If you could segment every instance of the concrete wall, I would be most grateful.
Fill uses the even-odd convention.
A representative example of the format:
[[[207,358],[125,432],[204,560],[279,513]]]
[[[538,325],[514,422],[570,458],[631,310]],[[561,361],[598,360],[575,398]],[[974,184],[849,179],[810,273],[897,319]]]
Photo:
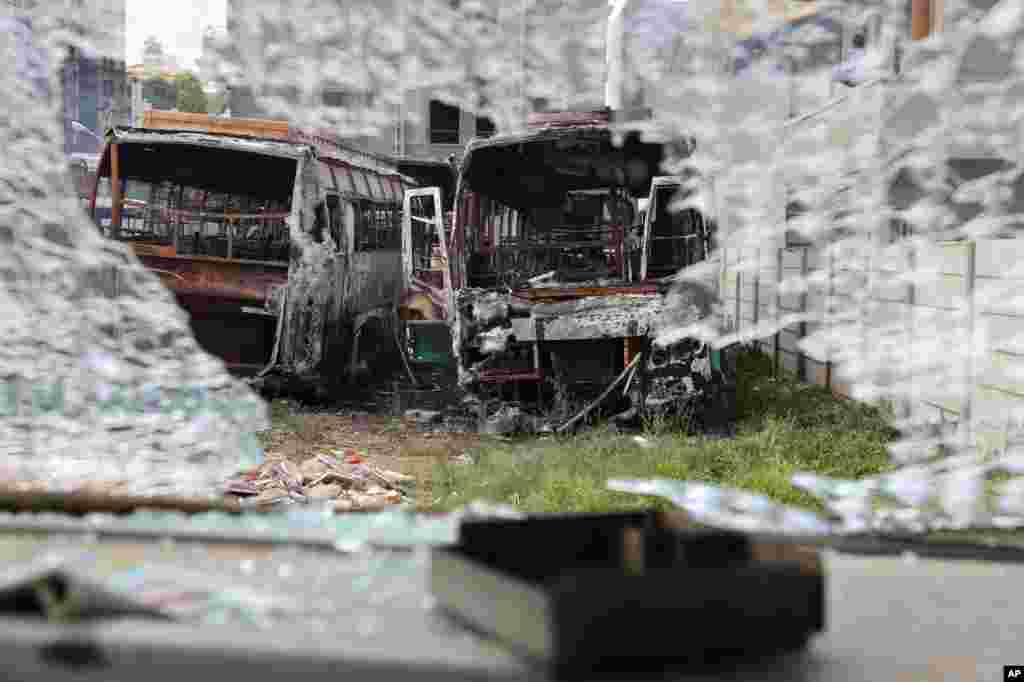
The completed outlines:
[[[925,390],[918,405],[906,406],[912,410],[928,410],[936,416],[954,420],[967,412],[980,423],[1006,420],[1013,410],[1024,408],[1024,316],[1018,306],[1005,302],[982,300],[977,294],[1004,285],[1011,291],[1024,290],[1024,278],[1012,272],[1024,259],[1024,237],[970,241],[940,241],[917,251],[919,265],[936,267],[940,273],[935,283],[927,287],[910,285],[883,287],[874,295],[879,323],[905,323],[911,331],[915,320],[931,314],[953,314],[973,305],[973,326],[988,339],[989,350],[976,368],[974,387],[959,399],[930,397]],[[819,251],[808,247],[763,249],[761,267],[755,272],[735,272],[737,253],[729,254],[720,286],[727,322],[741,331],[774,317],[776,305],[780,314],[823,311],[824,296],[818,293],[777,295],[779,281],[820,269],[831,273],[843,267],[841,263],[825,263]],[[803,337],[818,330],[815,323],[796,324],[758,342],[763,349],[774,356],[780,365],[806,381],[827,387],[840,396],[851,397],[851,387],[839,378],[826,355],[802,351],[798,344]],[[884,270],[896,264],[882,264]],[[756,257],[751,250],[745,257]]]
[[[1024,409],[1024,314],[1010,299],[1024,286],[1024,276],[1016,271],[1024,258],[1024,235],[1012,228],[999,237],[974,240],[952,239],[956,230],[935,233],[932,242],[916,250],[918,267],[931,267],[939,274],[926,286],[907,284],[881,286],[872,294],[880,323],[906,324],[911,332],[916,321],[931,315],[949,315],[951,322],[955,313],[968,313],[971,326],[987,340],[987,353],[963,371],[974,378],[970,387],[957,397],[932,395],[922,387],[917,400],[904,406],[908,412],[945,420],[968,419],[980,439],[997,445],[1005,441],[1015,411]],[[826,300],[821,294],[779,295],[779,282],[819,269],[833,274],[845,264],[825,262],[822,252],[812,247],[790,246],[780,241],[741,253],[727,250],[720,283],[725,322],[741,330],[775,316],[789,312],[821,312]],[[836,395],[851,396],[851,387],[840,380],[826,356],[800,350],[800,339],[815,331],[815,324],[793,325],[759,342],[784,367],[806,380],[829,387]],[[890,144],[902,142],[919,130],[937,104],[922,98],[912,103],[896,84],[886,86],[887,117],[883,133]],[[959,84],[990,82],[1005,78],[1010,58],[980,37],[973,42],[960,67]],[[976,145],[970,149],[954,147],[950,164],[965,181],[1012,166],[1006,150]],[[890,188],[890,203],[896,208],[908,208],[922,193],[910,182],[902,179]],[[1024,170],[1018,177],[1005,211],[1016,214],[1024,208]],[[960,225],[978,214],[982,205],[948,203]],[[757,258],[758,266],[754,272],[739,272],[736,265],[741,258]],[[901,269],[905,265],[891,260],[877,265],[879,275]],[[983,296],[999,286],[1008,292],[1002,297]]]

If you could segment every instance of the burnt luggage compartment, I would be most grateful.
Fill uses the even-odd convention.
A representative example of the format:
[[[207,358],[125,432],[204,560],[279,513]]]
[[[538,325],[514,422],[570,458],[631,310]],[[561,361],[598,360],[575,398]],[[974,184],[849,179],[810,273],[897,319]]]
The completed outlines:
[[[639,210],[638,199],[650,196],[655,184],[663,194],[667,183],[656,183],[663,155],[662,145],[641,141],[639,134],[628,134],[618,146],[606,121],[590,115],[578,123],[564,117],[541,123],[527,134],[503,136],[471,143],[461,165],[455,207],[454,234],[450,237],[451,327],[460,386],[484,405],[513,401],[538,407],[548,425],[568,429],[578,422],[568,416],[601,408],[627,419],[679,413],[706,423],[710,414],[706,399],[728,382],[717,356],[708,344],[686,337],[660,349],[654,340],[661,332],[709,321],[716,294],[701,282],[677,280],[676,271],[708,257],[713,226],[688,214],[673,220],[663,208],[646,219]]]

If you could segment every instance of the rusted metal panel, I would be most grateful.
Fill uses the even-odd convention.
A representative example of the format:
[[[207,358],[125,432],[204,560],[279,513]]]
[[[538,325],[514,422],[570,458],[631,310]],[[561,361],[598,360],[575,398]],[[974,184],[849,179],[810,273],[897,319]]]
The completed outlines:
[[[208,297],[226,301],[234,301],[240,304],[264,306],[276,288],[284,285],[289,277],[287,264],[272,262],[242,261],[223,258],[196,256],[172,256],[139,254],[141,262],[156,273],[173,293],[195,297]]]
[[[258,156],[294,159],[296,167],[274,166],[280,177],[268,176],[259,188],[266,198],[238,204],[222,199],[215,210],[206,210],[207,194],[256,196],[252,187],[240,192],[237,183],[214,187],[217,179],[208,173],[196,196],[184,203],[182,191],[161,196],[154,188],[139,209],[120,215],[124,204],[115,187],[116,218],[133,221],[132,249],[149,269],[157,274],[189,314],[199,342],[233,368],[272,370],[308,378],[341,376],[349,363],[349,351],[361,325],[375,318],[386,324],[402,284],[400,252],[396,249],[353,253],[352,227],[359,201],[395,209],[398,187],[414,184],[382,159],[346,148],[328,135],[302,135],[278,125],[270,139],[237,135],[255,132],[246,128],[213,130],[205,117],[184,117],[190,131],[168,130],[179,119],[159,121],[163,130],[115,129],[102,158],[97,178],[114,173],[118,179],[159,176],[159,166],[125,168],[127,158],[117,150],[134,145],[175,150],[176,168],[168,168],[168,177],[185,187],[178,173],[183,153],[219,154],[220,164],[231,161],[224,152],[239,152],[239,159]],[[227,257],[188,253],[191,242],[181,242],[179,232],[199,244],[227,242]],[[286,250],[278,249],[279,230],[262,235],[269,219],[279,228],[285,226]],[[232,257],[232,245],[241,245],[239,234],[246,241],[245,258]],[[315,230],[314,222],[327,216],[324,206],[339,217]],[[253,259],[269,254],[290,258],[286,261]],[[160,164],[159,155],[148,155],[148,162]],[[339,246],[331,235],[346,237]],[[236,208],[252,205],[257,213]],[[264,246],[249,244],[255,238]]]
[[[122,178],[120,166],[119,144],[111,144],[108,157],[110,161],[111,193],[112,198],[111,229],[113,236],[118,236],[121,224],[122,216]]]
[[[659,293],[660,289],[657,284],[643,284],[631,286],[603,287],[537,287],[515,291],[518,296],[532,301],[553,300],[566,300],[593,297],[628,295],[654,295]]]
[[[638,297],[621,297],[594,297],[572,302],[571,306],[536,305],[530,318],[512,318],[511,325],[516,341],[534,341],[536,337],[534,320],[541,319],[544,327],[544,341],[565,341],[610,338],[627,338],[639,334],[645,334],[654,329],[663,312],[662,296]]]
[[[605,126],[611,121],[609,110],[599,110],[587,112],[535,112],[528,114],[527,125],[531,128],[554,127],[574,127],[588,125]]]
[[[495,384],[510,383],[518,381],[542,381],[545,377],[544,372],[540,370],[522,371],[505,369],[481,370],[476,378],[482,383],[488,383]]]

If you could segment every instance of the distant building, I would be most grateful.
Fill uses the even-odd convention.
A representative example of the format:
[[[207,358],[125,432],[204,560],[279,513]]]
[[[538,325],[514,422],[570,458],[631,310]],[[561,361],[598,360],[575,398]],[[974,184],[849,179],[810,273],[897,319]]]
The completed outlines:
[[[495,127],[492,121],[441,101],[428,88],[410,88],[404,94],[401,111],[396,111],[392,125],[379,131],[377,135],[346,139],[346,141],[369,152],[443,161],[452,156],[460,157],[467,143],[475,137],[485,137],[494,134]],[[251,88],[244,83],[235,82],[229,86],[228,108],[232,116],[247,118],[279,118],[260,105]],[[376,93],[354,93],[327,85],[320,94],[320,106],[354,109],[371,107]],[[236,45],[251,39],[246,33],[245,11],[255,3],[267,0],[227,0],[227,28],[229,41]]]
[[[61,98],[65,154],[97,154],[102,145],[101,139],[106,126],[128,122],[130,115],[129,97],[124,63],[126,23],[125,0],[83,0],[82,12],[91,18],[102,28],[101,55],[71,48],[60,66]],[[43,75],[48,57],[31,37],[32,28],[31,13],[42,5],[35,0],[5,0],[5,4],[13,10],[13,18],[22,37],[16,39],[19,61],[40,62],[36,66],[41,87],[49,90]]]
[[[60,66],[61,106],[64,131],[64,149],[67,154],[97,154],[102,146],[101,138],[107,126],[129,122],[130,114],[129,96],[124,63],[126,23],[125,0],[81,0],[81,15],[75,18],[79,23],[84,15],[98,27],[99,54],[71,48]],[[40,86],[48,90],[48,85],[43,82],[48,57],[31,37],[32,28],[31,13],[46,5],[34,0],[5,0],[5,4],[13,10],[13,18],[22,37],[15,36],[19,61],[39,62],[34,69],[39,72]]]
[[[98,153],[102,145],[97,137],[101,138],[107,128],[113,125],[123,125],[130,122],[131,106],[125,64],[127,23],[126,14],[126,0],[83,0],[83,11],[90,13],[100,31],[103,39],[97,47],[101,54],[77,50],[71,50],[61,69],[63,88],[63,113],[65,133],[65,150],[69,153]],[[77,121],[96,136],[75,130],[72,121]]]

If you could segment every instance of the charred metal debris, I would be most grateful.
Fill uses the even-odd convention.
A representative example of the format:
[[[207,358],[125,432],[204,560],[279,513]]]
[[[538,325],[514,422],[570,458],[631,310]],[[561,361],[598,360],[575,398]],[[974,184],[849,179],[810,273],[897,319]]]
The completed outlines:
[[[662,159],[662,147],[627,135],[623,144],[614,144],[609,126],[592,120],[578,126],[562,120],[522,135],[493,138],[471,144],[460,168],[451,252],[453,288],[450,325],[460,387],[479,414],[486,431],[569,431],[596,416],[612,416],[618,424],[636,424],[647,418],[683,418],[694,430],[718,429],[732,422],[733,379],[709,344],[678,332],[710,321],[715,294],[704,282],[680,280],[675,273],[709,257],[713,228],[697,211],[668,212],[668,203],[682,189],[678,180],[656,176]]]
[[[727,427],[733,417],[733,378],[709,344],[691,337],[662,345],[658,336],[665,331],[700,323],[710,315],[710,293],[699,283],[681,282],[647,293],[593,295],[556,303],[534,303],[521,294],[473,289],[459,291],[456,342],[459,355],[459,387],[481,418],[483,430],[496,433],[525,432],[567,432],[597,416],[611,416],[619,426],[637,425],[645,419],[683,419],[693,430],[716,430]]]
[[[526,132],[470,143],[453,181],[449,164],[402,159],[377,159],[334,143],[319,145],[224,134],[126,129],[111,132],[89,208],[112,237],[127,242],[145,264],[159,275],[187,312],[199,342],[236,372],[256,375],[260,384],[311,384],[337,400],[373,382],[391,384],[398,373],[419,394],[449,395],[449,410],[473,412],[487,431],[569,431],[599,416],[614,416],[623,425],[652,417],[684,417],[694,429],[731,422],[731,377],[707,343],[677,334],[669,344],[658,344],[658,335],[709,322],[715,294],[703,281],[679,281],[676,272],[709,258],[714,229],[696,210],[668,211],[673,196],[690,191],[679,179],[658,176],[664,148],[628,133],[619,145],[606,119],[589,115],[553,115]],[[268,171],[254,176],[228,172],[229,168],[258,166]],[[100,187],[109,186],[109,210],[98,203]],[[403,403],[400,387],[393,388],[393,403]]]

